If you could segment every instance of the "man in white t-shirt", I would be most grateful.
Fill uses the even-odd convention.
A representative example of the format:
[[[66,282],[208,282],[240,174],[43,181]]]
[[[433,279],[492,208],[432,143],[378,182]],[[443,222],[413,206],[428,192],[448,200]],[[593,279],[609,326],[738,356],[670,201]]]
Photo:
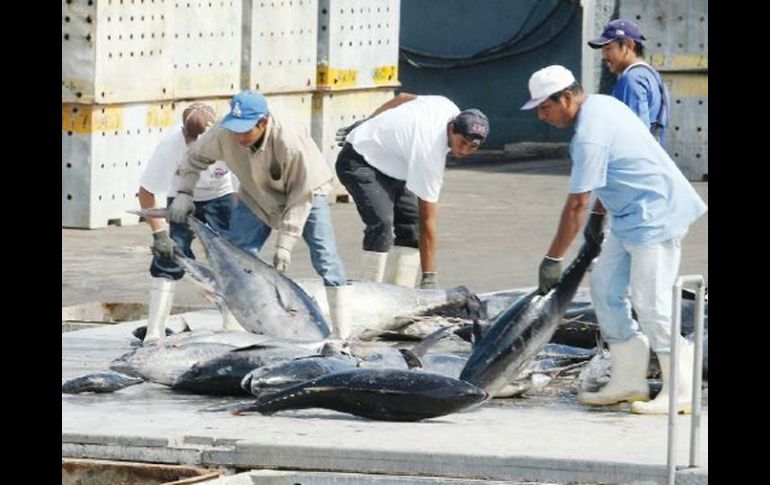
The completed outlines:
[[[450,100],[442,96],[419,96],[401,93],[380,107],[368,118],[338,131],[338,139],[345,142],[336,162],[337,176],[356,202],[357,209],[365,225],[361,277],[366,280],[381,281],[414,288],[420,264],[422,271],[421,288],[437,288],[435,253],[436,243],[436,215],[447,155],[450,151],[457,157],[463,157],[475,152],[488,136],[489,124],[486,116],[476,108],[462,111]],[[391,246],[393,251],[391,267],[386,278],[385,269]]]
[[[172,222],[167,226],[164,218],[148,218],[147,221],[153,232],[153,257],[150,269],[152,279],[147,330],[144,344],[155,342],[165,336],[165,324],[171,309],[175,283],[184,275],[184,271],[174,262],[174,252],[177,247],[186,256],[195,259],[191,246],[194,235],[188,226]],[[188,148],[215,120],[214,110],[208,105],[195,103],[183,111],[183,125],[173,127],[159,144],[147,164],[140,178],[139,201],[143,209],[156,207],[156,194],[165,193],[170,204],[176,194],[179,181],[175,173]],[[227,234],[234,201],[234,185],[237,181],[223,162],[218,161],[204,172],[194,190],[195,215],[223,235]],[[243,330],[226,307],[222,306],[224,328]]]

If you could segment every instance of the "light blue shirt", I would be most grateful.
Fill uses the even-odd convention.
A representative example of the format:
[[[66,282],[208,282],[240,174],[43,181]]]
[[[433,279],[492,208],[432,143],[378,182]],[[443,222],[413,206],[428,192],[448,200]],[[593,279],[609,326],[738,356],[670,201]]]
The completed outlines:
[[[706,212],[706,205],[659,143],[653,137],[640,118],[618,99],[604,95],[588,95],[579,111],[574,127],[576,132],[570,143],[570,155],[573,162],[570,179],[569,193],[580,193],[593,191],[612,217],[611,230],[616,237],[626,243],[642,245],[659,243],[684,234],[690,224]]]

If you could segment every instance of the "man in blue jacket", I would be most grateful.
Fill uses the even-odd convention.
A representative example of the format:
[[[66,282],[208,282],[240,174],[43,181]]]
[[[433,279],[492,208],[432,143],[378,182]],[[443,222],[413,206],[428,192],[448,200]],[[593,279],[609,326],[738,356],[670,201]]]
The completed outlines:
[[[636,24],[629,20],[617,19],[608,23],[599,37],[588,42],[589,46],[594,49],[602,49],[602,56],[610,72],[619,76],[612,95],[624,103],[638,115],[661,145],[665,147],[666,128],[668,124],[669,100],[668,92],[658,72],[643,60],[644,46],[642,42],[646,39]]]

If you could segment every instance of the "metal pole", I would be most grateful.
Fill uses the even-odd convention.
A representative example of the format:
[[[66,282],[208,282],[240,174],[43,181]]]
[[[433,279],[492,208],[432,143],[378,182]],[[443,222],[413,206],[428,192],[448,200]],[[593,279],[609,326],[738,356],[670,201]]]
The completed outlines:
[[[701,403],[702,399],[702,383],[704,318],[705,312],[705,281],[703,277],[699,275],[697,283],[696,304],[694,317],[695,319],[695,329],[693,379],[692,412],[691,420],[690,467],[695,467],[699,466],[700,456],[700,422],[702,407]]]
[[[677,391],[678,345],[681,326],[681,290],[685,283],[697,283],[696,304],[694,318],[695,329],[692,404],[690,451],[690,467],[698,466],[700,451],[700,425],[702,390],[702,363],[705,302],[705,281],[702,275],[682,275],[676,281],[673,290],[669,377],[668,445],[667,454],[667,471],[666,484],[671,485],[675,484],[676,462],[675,458],[676,446]]]
[[[677,374],[678,338],[680,333],[681,321],[681,299],[682,277],[679,277],[673,287],[671,337],[670,349],[669,380],[668,384],[669,388],[668,431],[667,462],[667,485],[674,485],[676,468],[675,451],[676,453],[676,423],[677,411],[676,407],[677,401]]]

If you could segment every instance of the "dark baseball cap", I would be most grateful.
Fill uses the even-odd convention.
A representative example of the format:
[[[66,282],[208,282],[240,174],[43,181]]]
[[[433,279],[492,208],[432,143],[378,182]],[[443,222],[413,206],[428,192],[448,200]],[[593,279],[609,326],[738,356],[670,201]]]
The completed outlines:
[[[459,113],[453,120],[453,128],[454,132],[459,133],[469,139],[475,139],[483,143],[488,135],[489,131],[489,125],[488,118],[479,109],[468,109]]]
[[[629,20],[619,19],[608,22],[600,36],[588,42],[588,45],[592,48],[597,49],[614,40],[627,38],[635,41],[640,42],[646,39],[636,24]]]

